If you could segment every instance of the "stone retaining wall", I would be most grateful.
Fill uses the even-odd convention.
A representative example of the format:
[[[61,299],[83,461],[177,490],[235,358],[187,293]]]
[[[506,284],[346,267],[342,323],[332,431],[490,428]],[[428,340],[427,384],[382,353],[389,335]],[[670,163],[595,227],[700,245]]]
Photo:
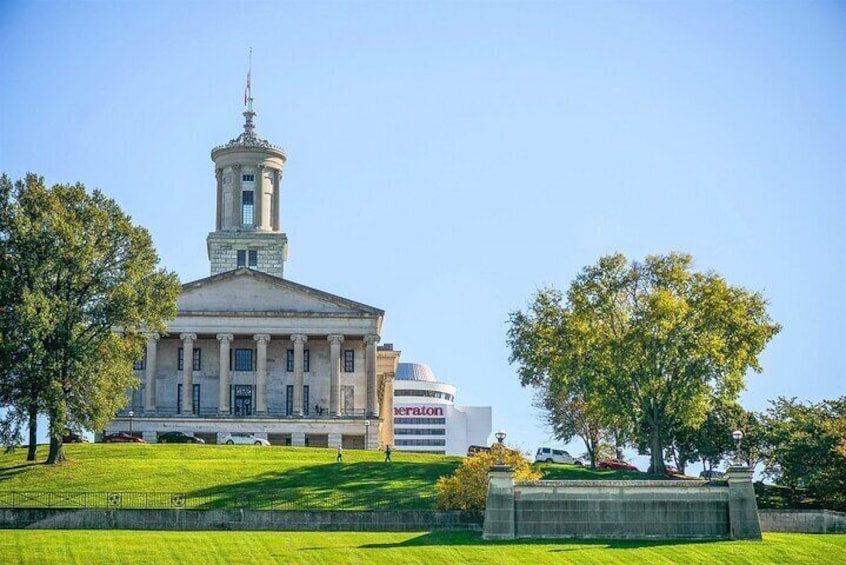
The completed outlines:
[[[495,466],[491,468],[484,526],[484,539],[547,538],[661,539],[762,539],[750,471],[744,468],[729,469],[727,482],[708,483],[696,480],[589,481],[513,481],[508,467]]]
[[[759,513],[762,532],[773,532],[816,533],[846,533],[846,513],[827,510],[760,510]]]
[[[122,509],[118,510],[96,509],[67,509],[15,508],[0,510],[0,528],[67,529],[197,530],[294,531],[416,531],[444,532],[457,531],[482,531],[482,520],[478,513],[466,512],[402,511],[274,511],[250,510]]]

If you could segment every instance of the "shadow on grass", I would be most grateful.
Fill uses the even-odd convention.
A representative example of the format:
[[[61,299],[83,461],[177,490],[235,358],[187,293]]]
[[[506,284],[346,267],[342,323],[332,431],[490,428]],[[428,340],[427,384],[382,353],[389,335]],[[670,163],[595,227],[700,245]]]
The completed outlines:
[[[553,552],[567,552],[590,548],[613,549],[626,549],[683,545],[708,544],[725,540],[703,540],[687,539],[665,540],[616,540],[561,538],[527,539],[490,541],[483,540],[480,533],[472,532],[461,532],[459,533],[428,533],[396,543],[372,544],[365,544],[358,547],[366,549],[381,549],[432,546],[495,546],[526,545],[563,545],[568,547],[554,548],[548,551]]]
[[[310,504],[330,510],[336,502],[340,505],[344,502],[339,499],[361,499],[365,510],[372,503],[382,510],[391,509],[392,502],[402,509],[434,509],[435,484],[440,476],[453,473],[458,464],[451,462],[423,465],[412,462],[398,462],[387,464],[380,462],[356,462],[352,463],[327,463],[286,468],[261,474],[246,481],[191,491],[188,496],[198,500],[197,508],[211,508],[230,507],[248,499],[250,507],[272,506],[272,500],[311,500]]]
[[[28,468],[36,466],[45,465],[44,461],[31,461],[29,462],[21,463],[16,465],[0,468],[0,482],[4,481],[24,472]]]

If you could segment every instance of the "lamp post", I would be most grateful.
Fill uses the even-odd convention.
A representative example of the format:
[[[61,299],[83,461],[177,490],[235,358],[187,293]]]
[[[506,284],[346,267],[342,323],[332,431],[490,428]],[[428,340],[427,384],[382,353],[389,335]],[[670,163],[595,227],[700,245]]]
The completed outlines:
[[[128,412],[130,429],[129,432],[130,436],[133,435],[133,423],[134,411],[131,410]]]
[[[506,432],[502,430],[495,432],[495,437],[498,443],[498,450],[497,448],[498,455],[497,460],[497,464],[500,465],[504,464],[503,455],[504,445],[503,443],[506,436]]]
[[[741,454],[741,441],[743,437],[743,432],[739,430],[735,430],[732,434],[732,437],[736,443],[735,460],[734,464],[739,466],[742,465]]]
[[[368,447],[368,442],[369,428],[371,424],[370,420],[368,418],[364,423],[365,427],[364,448],[366,451]]]

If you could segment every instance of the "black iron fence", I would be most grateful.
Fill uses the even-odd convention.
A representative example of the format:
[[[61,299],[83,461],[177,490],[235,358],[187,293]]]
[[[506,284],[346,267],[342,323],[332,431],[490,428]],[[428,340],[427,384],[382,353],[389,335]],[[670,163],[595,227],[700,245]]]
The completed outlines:
[[[357,511],[380,510],[435,510],[435,497],[401,497],[330,492],[306,493],[248,493],[201,495],[186,493],[142,492],[40,492],[8,491],[0,493],[0,508],[70,508],[129,509],[227,509],[278,510]]]

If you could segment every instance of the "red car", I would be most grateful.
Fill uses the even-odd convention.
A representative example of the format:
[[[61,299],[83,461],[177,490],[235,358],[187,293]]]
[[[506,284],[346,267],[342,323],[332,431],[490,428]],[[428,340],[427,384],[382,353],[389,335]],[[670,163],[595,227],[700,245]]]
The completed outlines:
[[[612,459],[605,459],[596,463],[596,470],[613,470],[636,471],[640,471],[637,467],[631,464],[625,462],[619,461]]]
[[[103,441],[109,443],[146,443],[143,439],[121,432],[119,433],[104,436]]]

